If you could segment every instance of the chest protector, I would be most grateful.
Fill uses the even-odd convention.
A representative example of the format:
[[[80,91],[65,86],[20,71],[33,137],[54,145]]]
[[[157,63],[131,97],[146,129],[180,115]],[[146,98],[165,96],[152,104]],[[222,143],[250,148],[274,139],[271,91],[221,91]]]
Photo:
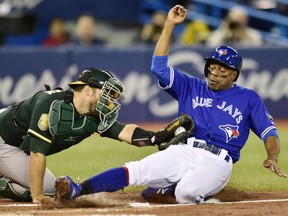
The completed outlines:
[[[78,143],[95,132],[99,124],[99,120],[91,116],[84,116],[83,118],[79,118],[75,119],[75,113],[73,104],[69,102],[64,102],[64,100],[58,101],[60,100],[54,100],[50,107],[49,114],[49,130],[53,138],[53,143],[61,143],[65,144],[73,145]]]

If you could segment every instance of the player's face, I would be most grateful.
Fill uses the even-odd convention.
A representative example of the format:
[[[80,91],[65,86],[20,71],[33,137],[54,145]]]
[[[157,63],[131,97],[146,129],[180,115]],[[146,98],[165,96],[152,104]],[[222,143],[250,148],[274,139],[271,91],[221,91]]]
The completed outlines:
[[[238,72],[222,65],[216,64],[210,64],[210,66],[208,68],[208,74],[207,79],[208,77],[208,86],[211,90],[216,91],[228,89],[232,87],[234,82],[233,80],[236,78]]]
[[[100,91],[102,91],[98,88],[90,88],[92,89],[92,93],[90,98],[89,109],[90,113],[94,116],[98,116],[98,112],[96,110],[96,105],[100,98]]]

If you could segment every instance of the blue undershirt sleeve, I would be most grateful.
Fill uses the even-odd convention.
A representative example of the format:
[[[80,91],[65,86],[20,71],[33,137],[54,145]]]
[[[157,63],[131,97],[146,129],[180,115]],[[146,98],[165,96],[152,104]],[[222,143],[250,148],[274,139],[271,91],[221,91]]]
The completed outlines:
[[[161,84],[165,86],[170,84],[170,69],[168,66],[168,56],[153,56],[152,61],[151,71],[153,72],[158,79]]]

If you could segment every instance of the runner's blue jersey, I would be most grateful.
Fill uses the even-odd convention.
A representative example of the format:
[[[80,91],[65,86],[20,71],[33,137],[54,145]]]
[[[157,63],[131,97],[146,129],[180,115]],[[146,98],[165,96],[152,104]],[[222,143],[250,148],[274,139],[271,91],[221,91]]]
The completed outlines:
[[[265,141],[267,134],[271,134],[271,131],[277,132],[274,124],[262,100],[258,94],[252,90],[234,84],[232,88],[227,90],[215,91],[210,90],[206,81],[200,79],[183,73],[174,68],[167,66],[167,56],[154,56],[152,63],[152,70],[159,80],[160,87],[167,91],[173,97],[178,101],[178,115],[185,113],[189,114],[195,121],[195,130],[192,136],[204,140],[208,143],[227,150],[232,158],[234,163],[240,159],[240,151],[247,140],[249,135],[250,129],[261,139]]]

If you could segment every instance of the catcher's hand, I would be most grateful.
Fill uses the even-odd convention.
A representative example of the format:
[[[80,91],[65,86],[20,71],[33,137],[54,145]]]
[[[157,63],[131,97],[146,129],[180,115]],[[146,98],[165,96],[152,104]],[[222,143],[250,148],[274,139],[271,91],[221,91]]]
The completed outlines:
[[[165,149],[169,147],[170,145],[174,144],[178,144],[186,140],[192,133],[195,125],[193,119],[187,114],[182,114],[182,115],[175,119],[174,120],[159,131],[155,133],[156,140],[155,144],[157,144],[160,151]],[[181,126],[185,128],[186,131],[184,131],[175,136],[174,134],[177,129]]]

